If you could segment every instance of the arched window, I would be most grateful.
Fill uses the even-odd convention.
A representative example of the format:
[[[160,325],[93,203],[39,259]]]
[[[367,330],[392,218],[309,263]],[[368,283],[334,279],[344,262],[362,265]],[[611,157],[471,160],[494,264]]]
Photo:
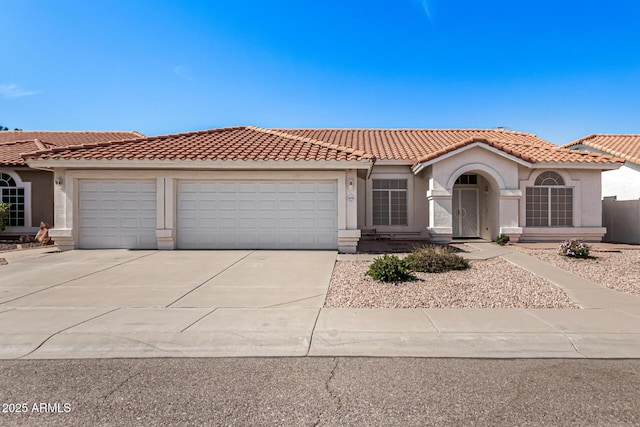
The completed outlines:
[[[573,188],[565,186],[564,180],[558,173],[551,171],[547,171],[540,174],[536,179],[533,187],[526,187],[526,220],[527,226],[533,227],[564,226],[573,226]]]
[[[0,173],[0,200],[4,203],[10,204],[9,216],[6,225],[11,226],[16,226],[21,227],[25,225],[25,189],[22,187],[18,187],[15,180],[9,175],[4,173]]]
[[[564,181],[558,173],[550,171],[541,173],[535,181],[535,186],[564,186]]]

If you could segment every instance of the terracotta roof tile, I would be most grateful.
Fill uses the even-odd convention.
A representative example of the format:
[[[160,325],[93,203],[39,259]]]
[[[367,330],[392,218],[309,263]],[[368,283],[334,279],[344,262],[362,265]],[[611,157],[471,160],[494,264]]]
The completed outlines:
[[[577,140],[562,147],[569,148],[579,145],[583,145],[620,158],[633,163],[640,165],[640,134],[593,134]]]
[[[186,133],[140,138],[111,142],[107,144],[95,143],[64,147],[53,147],[47,150],[28,154],[27,157],[38,157],[42,159],[140,159],[217,160],[349,160],[372,159],[371,155],[355,149],[312,139],[288,135],[275,130],[263,129],[255,127],[233,127]]]
[[[451,129],[447,130],[419,129],[267,129],[244,126],[108,142],[95,142],[61,147],[53,146],[27,155],[44,159],[144,159],[211,160],[343,160],[380,159],[405,160],[415,164],[429,161],[473,143],[482,143],[530,163],[616,163],[621,160],[610,156],[558,147],[531,134],[504,130]]]
[[[557,146],[532,134],[498,129],[493,130],[473,129],[313,129],[280,129],[281,132],[329,142],[338,141],[344,145],[370,153],[380,159],[406,160],[414,162],[424,162],[435,159],[450,152],[476,142],[483,143],[531,163],[546,162],[615,163],[616,159],[591,153],[571,151]]]
[[[109,141],[143,137],[142,133],[134,132],[109,132],[67,131],[0,131],[0,164],[9,165],[23,165],[24,161],[21,154],[48,149],[54,147],[62,147],[86,143],[105,142]]]

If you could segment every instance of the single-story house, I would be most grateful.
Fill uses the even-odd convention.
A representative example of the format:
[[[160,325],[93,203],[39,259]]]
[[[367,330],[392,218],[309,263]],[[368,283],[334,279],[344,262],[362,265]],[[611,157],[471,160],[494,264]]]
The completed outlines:
[[[601,225],[600,171],[617,169],[623,161],[612,156],[560,148],[531,134],[504,130],[354,129],[269,129],[245,126],[107,142],[90,142],[74,147],[52,147],[23,156],[30,167],[55,172],[55,228],[49,232],[60,248],[257,249],[337,249],[343,252],[354,252],[361,237],[449,242],[456,237],[492,239],[502,232],[513,240],[544,241],[575,237],[593,241],[600,240],[606,231]]]
[[[584,137],[565,145],[566,148],[588,151],[603,154],[607,154],[621,158],[625,163],[618,169],[602,172],[603,222],[608,231],[604,237],[604,241],[640,244],[640,134],[596,134]]]
[[[24,234],[33,234],[38,231],[40,222],[44,221],[50,224],[54,223],[54,189],[53,175],[52,171],[29,168],[24,161],[21,154],[57,147],[75,146],[84,143],[91,143],[142,137],[143,135],[137,132],[97,132],[21,131],[0,131],[0,201],[11,205],[7,226],[3,234],[19,235]]]

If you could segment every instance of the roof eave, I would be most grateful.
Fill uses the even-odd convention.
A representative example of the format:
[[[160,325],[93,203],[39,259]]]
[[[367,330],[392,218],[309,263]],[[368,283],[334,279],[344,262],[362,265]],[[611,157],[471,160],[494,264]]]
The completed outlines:
[[[373,164],[373,159],[351,160],[210,160],[138,159],[48,159],[26,158],[27,165],[33,168],[42,168],[53,169],[57,168],[74,169],[179,169],[220,169],[233,170],[272,169],[284,170],[357,169],[370,170]]]
[[[549,162],[546,161],[542,162],[538,162],[534,163],[531,167],[535,169],[546,168],[580,169],[612,170],[619,169],[623,163],[613,162],[612,163],[606,162]]]
[[[463,152],[476,147],[480,147],[491,152],[522,165],[526,167],[531,167],[532,163],[526,161],[516,156],[507,153],[501,150],[486,144],[486,143],[477,141],[446,153],[424,162],[418,162],[413,165],[412,170],[415,176],[425,168],[433,164],[459,154]]]

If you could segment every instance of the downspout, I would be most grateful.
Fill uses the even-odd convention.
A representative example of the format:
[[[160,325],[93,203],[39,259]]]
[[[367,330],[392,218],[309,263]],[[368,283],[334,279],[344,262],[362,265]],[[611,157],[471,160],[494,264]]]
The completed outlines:
[[[376,161],[377,160],[375,156],[373,158],[372,156],[372,161],[371,161],[367,176],[366,177],[367,181],[369,179],[372,173],[373,167],[375,165]]]

